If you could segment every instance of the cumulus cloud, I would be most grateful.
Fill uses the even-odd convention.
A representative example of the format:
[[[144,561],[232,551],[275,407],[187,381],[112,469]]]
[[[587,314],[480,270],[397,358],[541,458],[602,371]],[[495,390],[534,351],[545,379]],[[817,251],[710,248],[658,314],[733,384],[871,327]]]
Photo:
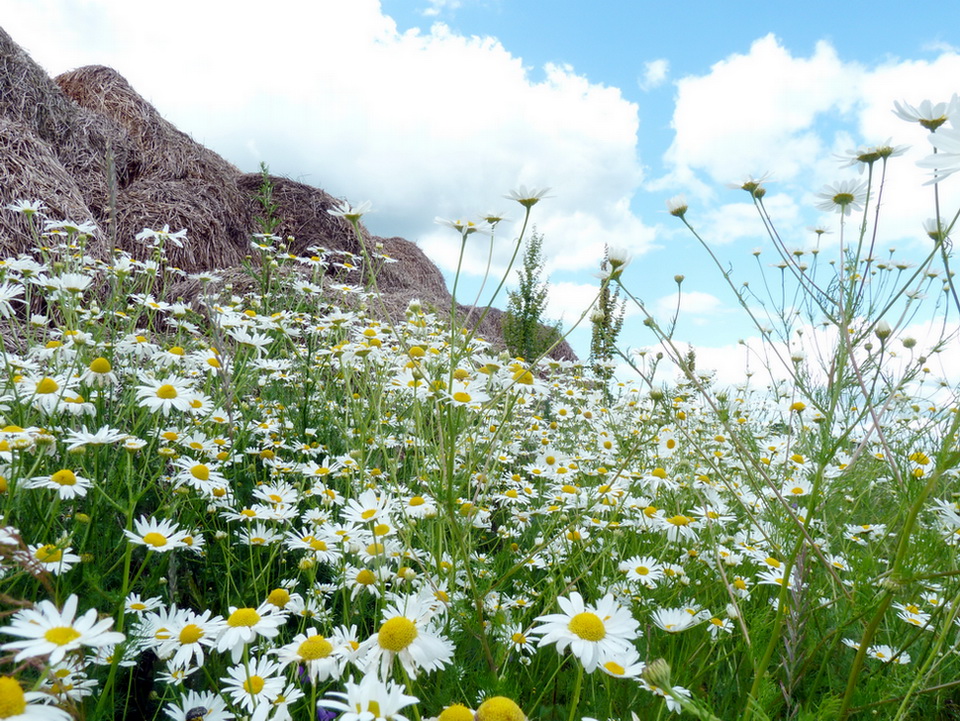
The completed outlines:
[[[726,182],[745,174],[774,170],[778,178],[791,178],[823,152],[823,142],[813,127],[818,115],[830,111],[843,113],[851,110],[857,95],[855,89],[863,70],[854,65],[844,65],[828,42],[818,42],[811,58],[796,58],[771,34],[754,42],[747,54],[735,54],[713,65],[708,75],[684,77],[677,84],[678,95],[673,120],[676,137],[667,154],[668,163],[677,167],[702,170],[716,182]]]
[[[436,16],[445,10],[457,10],[462,4],[460,0],[428,0],[428,7],[427,7],[421,11],[424,16],[431,17]]]
[[[666,81],[669,71],[669,61],[663,57],[655,60],[644,62],[644,71],[638,82],[639,86],[642,90],[647,91],[659,87]]]
[[[8,0],[4,28],[53,74],[89,62],[113,65],[172,122],[247,171],[265,160],[274,171],[356,201],[371,199],[377,212],[369,216],[369,227],[380,235],[400,235],[418,242],[446,270],[455,266],[459,243],[433,224],[433,217],[466,218],[491,210],[506,211],[516,223],[504,224],[494,259],[499,268],[505,267],[523,210],[501,196],[516,185],[553,186],[558,200],[535,207],[535,221],[546,231],[545,254],[557,268],[575,265],[602,250],[602,238],[625,235],[634,252],[643,252],[653,236],[629,207],[643,176],[637,154],[638,111],[617,89],[592,82],[568,65],[554,64],[532,69],[493,37],[462,36],[440,22],[427,31],[400,32],[376,0],[321,4],[304,0],[277,0],[266,13],[259,2],[171,0],[161,5],[111,0],[41,0],[52,23],[37,23],[36,0]],[[471,243],[463,272],[478,273],[485,267],[485,248]]]
[[[728,311],[721,300],[713,294],[701,291],[684,291],[659,297],[654,304],[655,314],[662,322],[672,317],[677,311],[685,319],[689,319],[695,322],[719,315]]]
[[[673,121],[676,136],[663,157],[669,172],[650,185],[664,189],[681,188],[713,210],[698,219],[700,229],[710,228],[713,242],[731,242],[751,234],[746,229],[754,226],[747,203],[715,205],[723,195],[718,186],[745,175],[769,172],[783,194],[776,198],[781,207],[773,208],[774,197],[764,199],[778,227],[801,229],[815,220],[814,195],[823,185],[857,175],[857,169],[842,161],[862,144],[892,143],[908,146],[903,156],[890,159],[883,185],[883,207],[879,237],[892,244],[927,244],[919,226],[924,218],[934,216],[932,188],[922,185],[929,178],[914,162],[931,152],[926,130],[898,119],[892,111],[895,99],[917,104],[923,99],[946,100],[956,91],[954,80],[960,73],[960,54],[948,47],[934,60],[889,59],[871,66],[841,60],[831,44],[821,40],[808,57],[795,55],[772,34],[754,41],[747,53],[736,53],[714,64],[707,74],[679,79]],[[941,207],[956,207],[960,201],[960,184],[941,183]],[[835,224],[835,217],[819,215],[824,222]]]
[[[550,282],[548,298],[547,316],[551,319],[564,321],[564,327],[569,327],[575,323],[585,311],[591,308],[597,296],[599,288],[599,281],[594,284],[564,281],[562,282]]]

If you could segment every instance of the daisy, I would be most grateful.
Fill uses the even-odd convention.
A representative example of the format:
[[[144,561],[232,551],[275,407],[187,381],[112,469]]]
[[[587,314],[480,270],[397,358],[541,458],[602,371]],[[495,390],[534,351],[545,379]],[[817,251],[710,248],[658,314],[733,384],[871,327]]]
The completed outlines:
[[[899,652],[886,644],[870,646],[867,651],[867,655],[871,657],[887,663],[894,663],[902,665],[909,664],[912,658],[905,652]]]
[[[283,536],[270,528],[264,523],[259,521],[242,529],[236,534],[239,541],[247,545],[256,546],[268,546],[282,541]]]
[[[663,609],[657,609],[651,616],[651,620],[656,626],[669,633],[678,633],[698,624],[704,620],[703,615],[696,613],[691,613],[689,609],[683,608],[667,608]]]
[[[175,487],[187,485],[197,490],[209,493],[212,488],[227,486],[228,482],[224,475],[220,472],[218,464],[200,462],[188,457],[181,457],[174,462],[178,471],[172,478]]]
[[[252,713],[251,721],[262,721],[266,719],[270,711],[271,704],[284,689],[285,679],[279,674],[280,664],[262,657],[246,663],[240,663],[228,669],[228,676],[220,678],[223,683],[222,691],[229,694],[233,703],[241,706]]]
[[[867,186],[866,181],[848,180],[825,186],[816,196],[822,201],[815,206],[820,210],[841,212],[843,216],[849,216],[852,211],[861,211],[867,199]]]
[[[666,532],[667,539],[672,542],[679,542],[687,540],[695,541],[699,538],[696,530],[697,518],[683,514],[677,514],[670,517],[662,517],[658,518],[660,528]]]
[[[165,224],[162,230],[154,230],[149,228],[145,228],[135,235],[135,239],[145,244],[155,247],[161,246],[167,242],[171,243],[177,247],[182,249],[188,231],[185,228],[175,232],[170,232],[169,225]]]
[[[126,440],[128,434],[108,426],[103,426],[95,432],[90,432],[84,424],[80,430],[71,430],[63,440],[67,445],[67,451],[70,452],[89,445],[93,446],[108,445]]]
[[[46,571],[58,575],[70,570],[75,565],[81,561],[81,557],[71,552],[70,546],[62,547],[55,544],[46,544],[42,545],[29,545],[26,559],[31,568],[35,568],[41,571]]]
[[[135,521],[136,532],[124,530],[125,534],[131,543],[147,546],[151,551],[166,552],[185,546],[184,539],[187,535],[187,531],[181,531],[173,521],[141,517]]]
[[[19,296],[23,295],[24,291],[22,286],[18,285],[12,285],[5,281],[0,286],[0,315],[4,318],[11,318],[15,312],[11,303],[12,301],[23,302]]]
[[[788,588],[793,588],[793,582],[790,578],[785,579],[783,573],[782,569],[772,568],[757,573],[757,583],[763,585],[775,585],[780,586],[787,585]]]
[[[70,721],[73,717],[67,712],[54,706],[48,705],[51,698],[48,694],[40,692],[24,692],[18,681],[10,676],[0,676],[0,707],[4,712],[4,718],[14,721]]]
[[[30,216],[40,214],[47,209],[45,205],[42,201],[38,200],[17,199],[12,203],[4,207],[8,210]]]
[[[366,213],[371,212],[372,204],[370,201],[364,201],[352,207],[348,201],[340,201],[338,205],[326,210],[330,215],[343,218],[352,223],[359,222],[360,218]]]
[[[276,607],[268,603],[264,603],[257,608],[238,608],[231,605],[229,614],[217,643],[217,650],[221,652],[230,650],[234,664],[239,661],[244,646],[252,642],[259,636],[267,638],[274,638],[279,632],[280,628],[286,620],[286,615],[277,611]]]
[[[381,678],[387,677],[395,659],[399,659],[408,676],[415,677],[420,669],[430,672],[444,667],[452,661],[454,648],[451,642],[434,632],[429,622],[436,612],[433,597],[422,594],[418,596],[403,596],[396,602],[389,603],[385,606],[383,614],[384,621],[377,632],[361,645],[359,651],[363,659],[361,666],[366,668],[368,673],[378,671]]]
[[[527,717],[517,703],[508,697],[502,696],[494,696],[486,699],[478,706],[474,717],[476,721],[526,721]]]
[[[48,693],[56,697],[58,704],[67,701],[79,701],[84,698],[90,696],[99,684],[95,679],[89,679],[86,673],[75,668],[67,663],[51,666],[49,675],[45,678],[40,687],[43,692]]]
[[[510,648],[524,655],[531,655],[535,649],[534,642],[536,639],[530,636],[530,632],[521,625],[514,623],[504,627],[502,633],[503,638]]]
[[[629,610],[621,607],[615,600],[612,594],[607,594],[595,607],[587,607],[578,592],[572,592],[569,598],[558,597],[557,601],[564,613],[541,616],[536,619],[541,625],[532,630],[533,634],[542,635],[537,646],[542,647],[553,643],[561,653],[569,647],[572,653],[578,657],[587,672],[593,672],[600,663],[630,651],[632,640],[638,637],[638,623],[632,616]]]
[[[647,556],[634,556],[621,562],[618,567],[621,572],[625,573],[628,580],[638,583],[650,589],[656,588],[657,584],[663,577],[663,569],[660,563],[651,557]]]
[[[330,564],[335,563],[342,557],[342,550],[337,546],[337,542],[324,533],[314,533],[306,529],[300,532],[287,532],[284,544],[288,549],[308,551],[316,562]]]
[[[178,703],[170,703],[163,711],[174,721],[228,721],[234,718],[233,714],[229,713],[226,707],[226,703],[219,695],[212,692],[198,692],[189,689]]]
[[[161,658],[169,658],[169,665],[182,667],[193,663],[199,667],[203,665],[205,657],[205,648],[213,648],[225,622],[221,616],[213,616],[209,608],[200,615],[189,610],[169,624],[169,638],[160,644],[156,654]]]
[[[33,608],[20,611],[13,616],[12,625],[0,628],[0,632],[25,639],[4,644],[0,649],[19,649],[13,661],[18,662],[24,659],[49,655],[48,664],[56,664],[63,660],[67,653],[83,646],[97,647],[121,642],[126,638],[122,633],[107,631],[113,624],[112,617],[98,621],[97,609],[89,609],[82,617],[75,619],[78,597],[72,594],[67,600],[61,612],[49,601],[42,601]]]
[[[160,380],[151,380],[137,387],[137,395],[141,406],[146,408],[152,412],[160,411],[166,418],[171,410],[188,411],[190,407],[190,395],[192,391],[187,382],[180,378],[170,376]]]
[[[342,513],[342,520],[360,525],[379,522],[383,518],[388,517],[394,505],[390,498],[384,494],[378,494],[373,490],[366,490],[358,498],[347,501]]]
[[[685,195],[682,194],[669,198],[666,202],[667,213],[675,217],[683,218],[688,209],[688,204]]]
[[[331,679],[339,679],[342,668],[340,650],[334,647],[330,640],[319,634],[316,629],[311,628],[305,633],[298,634],[291,642],[273,651],[277,656],[282,668],[294,663],[303,666],[308,677],[313,684]]]
[[[23,484],[23,488],[43,488],[56,490],[60,499],[67,500],[75,498],[83,498],[88,490],[92,485],[90,480],[75,474],[71,469],[60,469],[48,476],[39,476],[31,478]]]
[[[511,190],[504,198],[516,201],[529,210],[530,208],[541,200],[550,197],[547,194],[551,189],[547,187],[538,189],[532,188],[528,189],[525,185],[520,185],[518,188]]]
[[[894,114],[901,119],[910,122],[918,122],[923,127],[932,132],[941,126],[952,116],[960,115],[960,96],[954,94],[949,102],[943,102],[934,104],[929,100],[923,100],[917,108],[905,102],[894,101]]]
[[[163,600],[159,597],[153,597],[146,599],[141,599],[140,595],[136,593],[130,593],[125,600],[125,612],[137,615],[140,615],[159,608],[163,605]]]
[[[639,678],[646,666],[645,663],[639,660],[639,653],[631,646],[627,652],[621,655],[614,656],[601,663],[598,668],[605,673],[616,678]]]
[[[292,721],[292,716],[288,707],[306,696],[304,692],[300,691],[295,684],[289,682],[271,701],[273,711],[273,715],[270,717],[271,721]]]
[[[338,721],[407,721],[407,717],[399,713],[403,708],[419,702],[418,698],[403,693],[404,687],[389,681],[381,681],[372,674],[368,674],[358,683],[354,683],[352,679],[346,682],[344,692],[332,692],[318,702],[319,706],[342,712]]]

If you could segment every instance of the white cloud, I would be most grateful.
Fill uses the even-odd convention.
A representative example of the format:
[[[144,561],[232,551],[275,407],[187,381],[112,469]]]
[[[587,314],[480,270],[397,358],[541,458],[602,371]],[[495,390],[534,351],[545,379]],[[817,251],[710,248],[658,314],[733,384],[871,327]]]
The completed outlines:
[[[677,84],[678,96],[673,122],[677,137],[667,152],[667,161],[679,169],[696,168],[703,170],[716,182],[727,182],[745,174],[774,170],[777,178],[791,178],[823,152],[823,143],[812,127],[818,115],[827,112],[849,112],[857,96],[855,90],[860,74],[856,65],[844,65],[829,44],[819,41],[811,58],[794,58],[772,34],[753,42],[748,54],[735,54],[713,65],[709,75],[683,78]]]
[[[838,156],[860,145],[881,143],[892,137],[892,143],[912,145],[904,155],[890,160],[884,182],[879,242],[884,245],[927,245],[919,224],[934,215],[932,187],[922,185],[929,177],[914,162],[931,152],[926,130],[898,119],[892,112],[895,99],[917,104],[923,99],[946,100],[957,90],[954,80],[960,73],[960,54],[949,48],[933,60],[891,59],[870,67],[842,61],[829,43],[819,41],[810,57],[795,56],[771,34],[754,42],[746,54],[734,54],[713,65],[708,74],[680,79],[673,123],[677,135],[664,157],[669,170],[666,176],[649,184],[653,187],[684,190],[702,203],[699,217],[693,204],[691,216],[710,242],[730,242],[751,234],[757,223],[743,197],[735,204],[709,209],[719,196],[716,186],[750,174],[771,173],[770,195],[764,200],[777,227],[792,237],[788,242],[802,243],[802,228],[815,220],[814,195],[824,184],[857,175],[857,169],[843,166]],[[960,203],[960,183],[944,182],[940,188],[941,207],[955,209]],[[836,225],[836,216],[821,215],[831,227]]]
[[[565,330],[570,327],[580,319],[581,315],[591,307],[598,294],[599,286],[599,280],[596,284],[569,282],[551,282],[549,287],[547,315],[550,319],[563,320]],[[589,315],[584,321],[589,328]]]
[[[642,90],[647,91],[661,86],[666,80],[669,72],[669,61],[664,58],[654,60],[645,62],[643,75],[638,81],[639,86]]]
[[[115,0],[39,0],[49,22],[37,23],[37,0],[8,0],[4,28],[53,74],[90,62],[112,65],[176,125],[244,169],[254,171],[261,159],[274,171],[356,201],[371,200],[376,211],[367,222],[378,235],[400,235],[416,241],[446,270],[455,264],[458,239],[433,225],[434,217],[472,217],[488,210],[504,210],[517,221],[523,209],[501,196],[519,184],[554,187],[556,199],[536,206],[533,220],[548,234],[544,250],[555,268],[569,267],[598,260],[603,238],[616,237],[641,253],[653,236],[628,206],[643,177],[637,154],[638,112],[618,89],[593,83],[566,64],[531,68],[494,38],[459,35],[440,22],[427,31],[400,32],[376,0],[319,3],[308,0],[277,0],[266,13],[258,1],[174,0],[158,5]],[[504,228],[494,256],[497,267],[505,267],[518,226]],[[482,272],[486,249],[469,256],[464,272]]]
[[[697,224],[706,240],[711,246],[722,245],[745,239],[750,241],[752,245],[768,245],[770,240],[760,215],[753,202],[747,202],[750,197],[744,190],[740,195],[744,202],[728,203],[712,208],[697,216]],[[779,228],[786,233],[792,232],[800,219],[800,210],[792,196],[785,193],[768,192],[764,200],[764,206]]]
[[[699,316],[714,317],[727,311],[722,301],[712,294],[701,291],[683,291],[679,294],[675,293],[663,296],[656,300],[653,307],[657,316],[662,322],[672,317],[677,312],[679,303],[679,313],[681,317]]]
[[[445,10],[455,10],[462,6],[460,0],[428,0],[430,6],[421,11],[423,15],[429,17],[438,15]]]

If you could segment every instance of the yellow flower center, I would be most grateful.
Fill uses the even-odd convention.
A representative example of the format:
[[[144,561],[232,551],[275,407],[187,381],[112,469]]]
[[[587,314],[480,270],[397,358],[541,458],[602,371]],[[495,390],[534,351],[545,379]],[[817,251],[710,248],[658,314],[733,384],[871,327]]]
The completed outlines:
[[[606,635],[606,630],[602,620],[595,614],[591,612],[583,612],[574,616],[570,621],[568,625],[569,630],[581,638],[590,641],[601,641]]]
[[[376,583],[376,576],[368,569],[362,569],[355,577],[356,582],[362,585],[372,585]]]
[[[261,692],[265,684],[265,680],[259,675],[252,675],[244,682],[243,687],[245,691],[252,695],[256,695]]]
[[[458,391],[453,394],[453,400],[460,403],[469,403],[472,398],[468,393],[462,391]]]
[[[112,365],[106,358],[98,357],[90,363],[89,368],[90,371],[97,374],[105,374],[110,373],[112,369]]]
[[[368,509],[361,512],[361,516],[364,520],[368,520],[373,517],[376,513],[376,509]]]
[[[444,709],[437,717],[437,721],[473,721],[474,715],[470,709],[461,704],[454,704]]]
[[[526,721],[526,717],[518,705],[512,700],[506,697],[500,696],[496,696],[486,700],[478,707],[475,717],[476,721]]]
[[[51,481],[62,486],[71,486],[76,485],[77,481],[75,474],[70,469],[63,469],[52,474]]]
[[[379,630],[378,641],[380,647],[388,651],[399,652],[407,648],[419,635],[415,624],[405,617],[397,616],[386,621]]]
[[[7,676],[2,676],[0,679],[0,718],[8,718],[17,716],[23,714],[27,706],[24,692],[16,680]]]
[[[512,642],[518,645],[523,645],[527,643],[527,639],[525,635],[519,632],[515,632],[517,633],[512,634],[511,638]]]
[[[156,397],[166,400],[175,399],[178,395],[176,388],[170,384],[163,384],[156,390]]]
[[[388,524],[378,524],[374,527],[373,532],[374,536],[383,536],[388,535],[391,529]]]
[[[309,544],[312,549],[316,551],[324,551],[328,550],[327,544],[322,540],[313,538],[315,539],[310,540]]]
[[[61,626],[49,629],[44,634],[44,639],[51,643],[61,646],[67,645],[81,636],[80,632],[69,626]]]
[[[269,593],[267,600],[269,603],[279,608],[283,608],[290,602],[291,598],[290,594],[285,588],[276,588]]]
[[[165,546],[168,542],[165,536],[157,532],[150,532],[143,537],[143,541],[148,545],[158,548]]]
[[[322,636],[316,635],[308,637],[304,642],[300,644],[297,654],[304,660],[313,660],[328,657],[333,650],[332,645]]]
[[[667,522],[678,527],[690,525],[692,519],[681,514],[679,514],[667,519]]]
[[[517,383],[525,385],[533,385],[534,381],[533,375],[529,370],[520,369],[513,373],[513,380]]]
[[[56,381],[49,377],[45,377],[36,385],[36,394],[40,395],[45,394],[51,394],[56,392],[59,390],[59,386]]]
[[[57,563],[61,561],[63,556],[62,551],[52,544],[46,544],[37,549],[34,554],[35,558],[42,563]]]
[[[619,664],[614,661],[609,661],[603,664],[603,665],[606,670],[613,675],[618,676],[622,676],[625,672],[625,668]]]
[[[195,478],[202,481],[207,481],[210,476],[210,471],[207,465],[201,464],[197,464],[190,469],[191,475]]]
[[[196,624],[186,624],[179,634],[179,640],[181,644],[186,645],[195,643],[205,635],[202,628]]]
[[[644,576],[649,574],[649,568],[648,568],[644,566],[638,566],[635,568],[635,572],[639,575]]]
[[[228,626],[235,627],[251,627],[257,624],[260,620],[260,616],[254,608],[240,608],[233,612],[230,616],[227,621]]]

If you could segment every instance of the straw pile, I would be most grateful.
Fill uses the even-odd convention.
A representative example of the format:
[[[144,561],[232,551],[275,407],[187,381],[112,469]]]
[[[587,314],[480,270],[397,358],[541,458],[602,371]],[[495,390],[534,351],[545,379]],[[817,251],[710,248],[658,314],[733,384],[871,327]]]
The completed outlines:
[[[2,209],[19,199],[44,201],[49,217],[79,222],[94,221],[99,227],[87,248],[91,255],[105,257],[113,244],[142,259],[147,251],[134,238],[143,228],[187,230],[189,241],[181,248],[167,246],[169,261],[186,271],[220,270],[240,282],[239,266],[250,253],[250,235],[258,229],[254,218],[262,212],[254,196],[262,183],[261,174],[246,174],[169,123],[113,69],[102,66],[87,66],[51,78],[0,27],[0,254],[16,255],[31,244],[23,217]],[[274,200],[281,223],[274,233],[292,238],[287,251],[304,255],[312,245],[360,254],[361,248],[349,223],[328,213],[339,202],[321,189],[272,176]],[[415,244],[400,238],[376,238],[361,228],[368,250],[381,242],[384,252],[401,262],[385,265],[378,280],[387,312],[397,319],[413,296],[442,311],[448,309],[451,299],[440,272]],[[501,348],[500,311],[489,313],[478,333]],[[165,291],[190,298],[196,284],[177,282]],[[457,315],[473,324],[480,318],[480,313],[461,306]],[[573,359],[572,351],[565,345],[553,355]]]

